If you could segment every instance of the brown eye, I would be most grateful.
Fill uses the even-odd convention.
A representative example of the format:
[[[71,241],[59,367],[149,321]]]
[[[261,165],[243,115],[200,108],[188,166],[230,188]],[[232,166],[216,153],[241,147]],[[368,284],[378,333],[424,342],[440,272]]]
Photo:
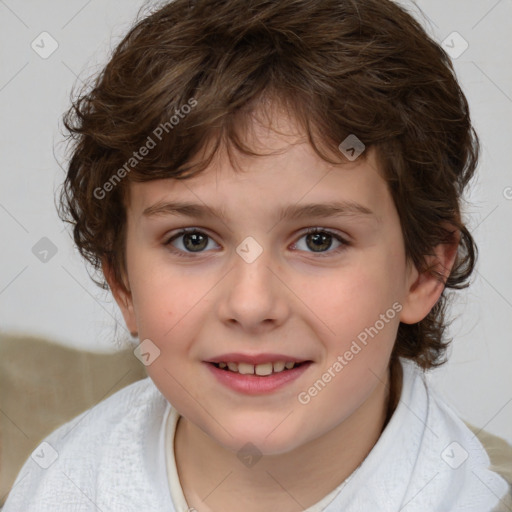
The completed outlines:
[[[326,250],[330,248],[332,244],[332,235],[324,232],[318,232],[306,235],[306,242],[309,248],[310,248],[314,251],[319,251]]]
[[[183,243],[187,250],[195,251],[197,250],[199,251],[204,249],[207,245],[207,239],[208,237],[201,233],[197,232],[198,233],[187,233],[183,235]]]
[[[310,228],[299,240],[305,239],[305,249],[298,247],[301,251],[317,253],[320,256],[329,256],[340,252],[350,245],[349,243],[337,234],[321,228]],[[339,245],[332,250],[328,251],[332,247],[333,241]],[[300,246],[299,242],[296,242],[295,247]]]
[[[168,246],[171,245],[176,248],[176,253],[200,253],[204,251],[208,245],[210,238],[209,236],[202,232],[197,230],[183,230],[172,236],[164,245]],[[177,247],[172,243],[176,240],[180,241],[182,247]]]

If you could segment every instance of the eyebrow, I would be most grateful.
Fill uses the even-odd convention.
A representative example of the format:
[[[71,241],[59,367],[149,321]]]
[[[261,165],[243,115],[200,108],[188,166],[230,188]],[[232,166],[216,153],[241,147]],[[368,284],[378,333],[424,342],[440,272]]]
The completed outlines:
[[[340,217],[353,216],[378,220],[374,212],[365,206],[352,201],[336,201],[332,202],[306,204],[302,205],[294,204],[282,208],[278,211],[277,220],[315,218]],[[146,208],[141,215],[144,217],[149,217],[170,215],[179,216],[185,216],[197,219],[206,219],[215,216],[226,222],[227,218],[224,208],[218,209],[212,208],[204,205],[187,202],[160,202]]]

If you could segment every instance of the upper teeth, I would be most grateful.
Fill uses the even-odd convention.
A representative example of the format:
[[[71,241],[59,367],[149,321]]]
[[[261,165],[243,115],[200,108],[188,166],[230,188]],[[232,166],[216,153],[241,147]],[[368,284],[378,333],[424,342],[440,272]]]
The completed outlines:
[[[229,370],[243,374],[254,374],[262,376],[269,375],[273,372],[280,372],[285,369],[291,369],[295,366],[296,362],[284,362],[280,361],[278,362],[271,362],[254,365],[246,363],[227,362],[229,363],[222,362],[218,363],[220,368],[224,368],[228,367]]]

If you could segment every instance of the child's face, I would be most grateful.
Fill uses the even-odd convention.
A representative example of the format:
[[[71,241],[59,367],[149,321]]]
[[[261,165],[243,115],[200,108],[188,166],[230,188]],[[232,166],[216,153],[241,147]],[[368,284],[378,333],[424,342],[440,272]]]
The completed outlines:
[[[358,417],[365,418],[365,409],[376,407],[388,378],[387,369],[399,322],[408,313],[407,298],[410,286],[418,275],[414,267],[407,267],[398,213],[372,153],[351,163],[333,167],[318,157],[307,143],[288,145],[298,139],[254,125],[258,148],[282,149],[280,154],[262,157],[238,157],[244,172],[236,175],[225,152],[204,172],[186,181],[162,180],[131,184],[131,197],[127,215],[127,270],[131,297],[128,309],[119,302],[130,331],[138,331],[139,340],[151,339],[161,353],[146,369],[167,400],[183,415],[220,444],[235,451],[250,441],[263,453],[284,453],[324,435],[358,410]],[[247,354],[278,353],[313,363],[293,381],[270,393],[249,394],[231,389],[217,379],[205,361],[230,352]],[[281,209],[351,200],[374,213],[278,220]],[[200,219],[167,214],[151,216],[143,215],[144,210],[160,202],[188,202],[224,211],[225,221],[212,213]],[[263,252],[251,263],[236,251],[247,237],[254,239],[247,254],[254,255],[256,241]],[[318,227],[338,235],[351,245],[343,246],[334,238],[308,237],[305,229]],[[182,228],[195,228],[204,235],[197,240],[181,236],[166,246],[166,242]],[[283,117],[278,119],[280,129],[293,126]],[[316,384],[320,391],[309,390]],[[181,251],[182,257],[171,251]]]

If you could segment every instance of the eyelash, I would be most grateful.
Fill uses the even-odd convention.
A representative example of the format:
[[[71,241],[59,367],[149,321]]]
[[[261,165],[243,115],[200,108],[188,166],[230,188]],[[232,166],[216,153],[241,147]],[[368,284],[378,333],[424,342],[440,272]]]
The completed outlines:
[[[163,245],[169,248],[170,252],[179,257],[189,258],[194,257],[194,254],[201,254],[208,251],[200,251],[196,253],[183,251],[183,250],[174,248],[170,243],[186,234],[201,234],[207,236],[209,240],[211,237],[206,233],[195,228],[188,228],[181,230],[168,239]],[[317,257],[327,257],[341,252],[351,245],[349,242],[336,233],[326,229],[316,227],[314,228],[310,228],[300,236],[298,240],[310,234],[325,233],[332,236],[336,240],[341,243],[340,247],[331,251],[324,252],[312,253],[317,255]]]

